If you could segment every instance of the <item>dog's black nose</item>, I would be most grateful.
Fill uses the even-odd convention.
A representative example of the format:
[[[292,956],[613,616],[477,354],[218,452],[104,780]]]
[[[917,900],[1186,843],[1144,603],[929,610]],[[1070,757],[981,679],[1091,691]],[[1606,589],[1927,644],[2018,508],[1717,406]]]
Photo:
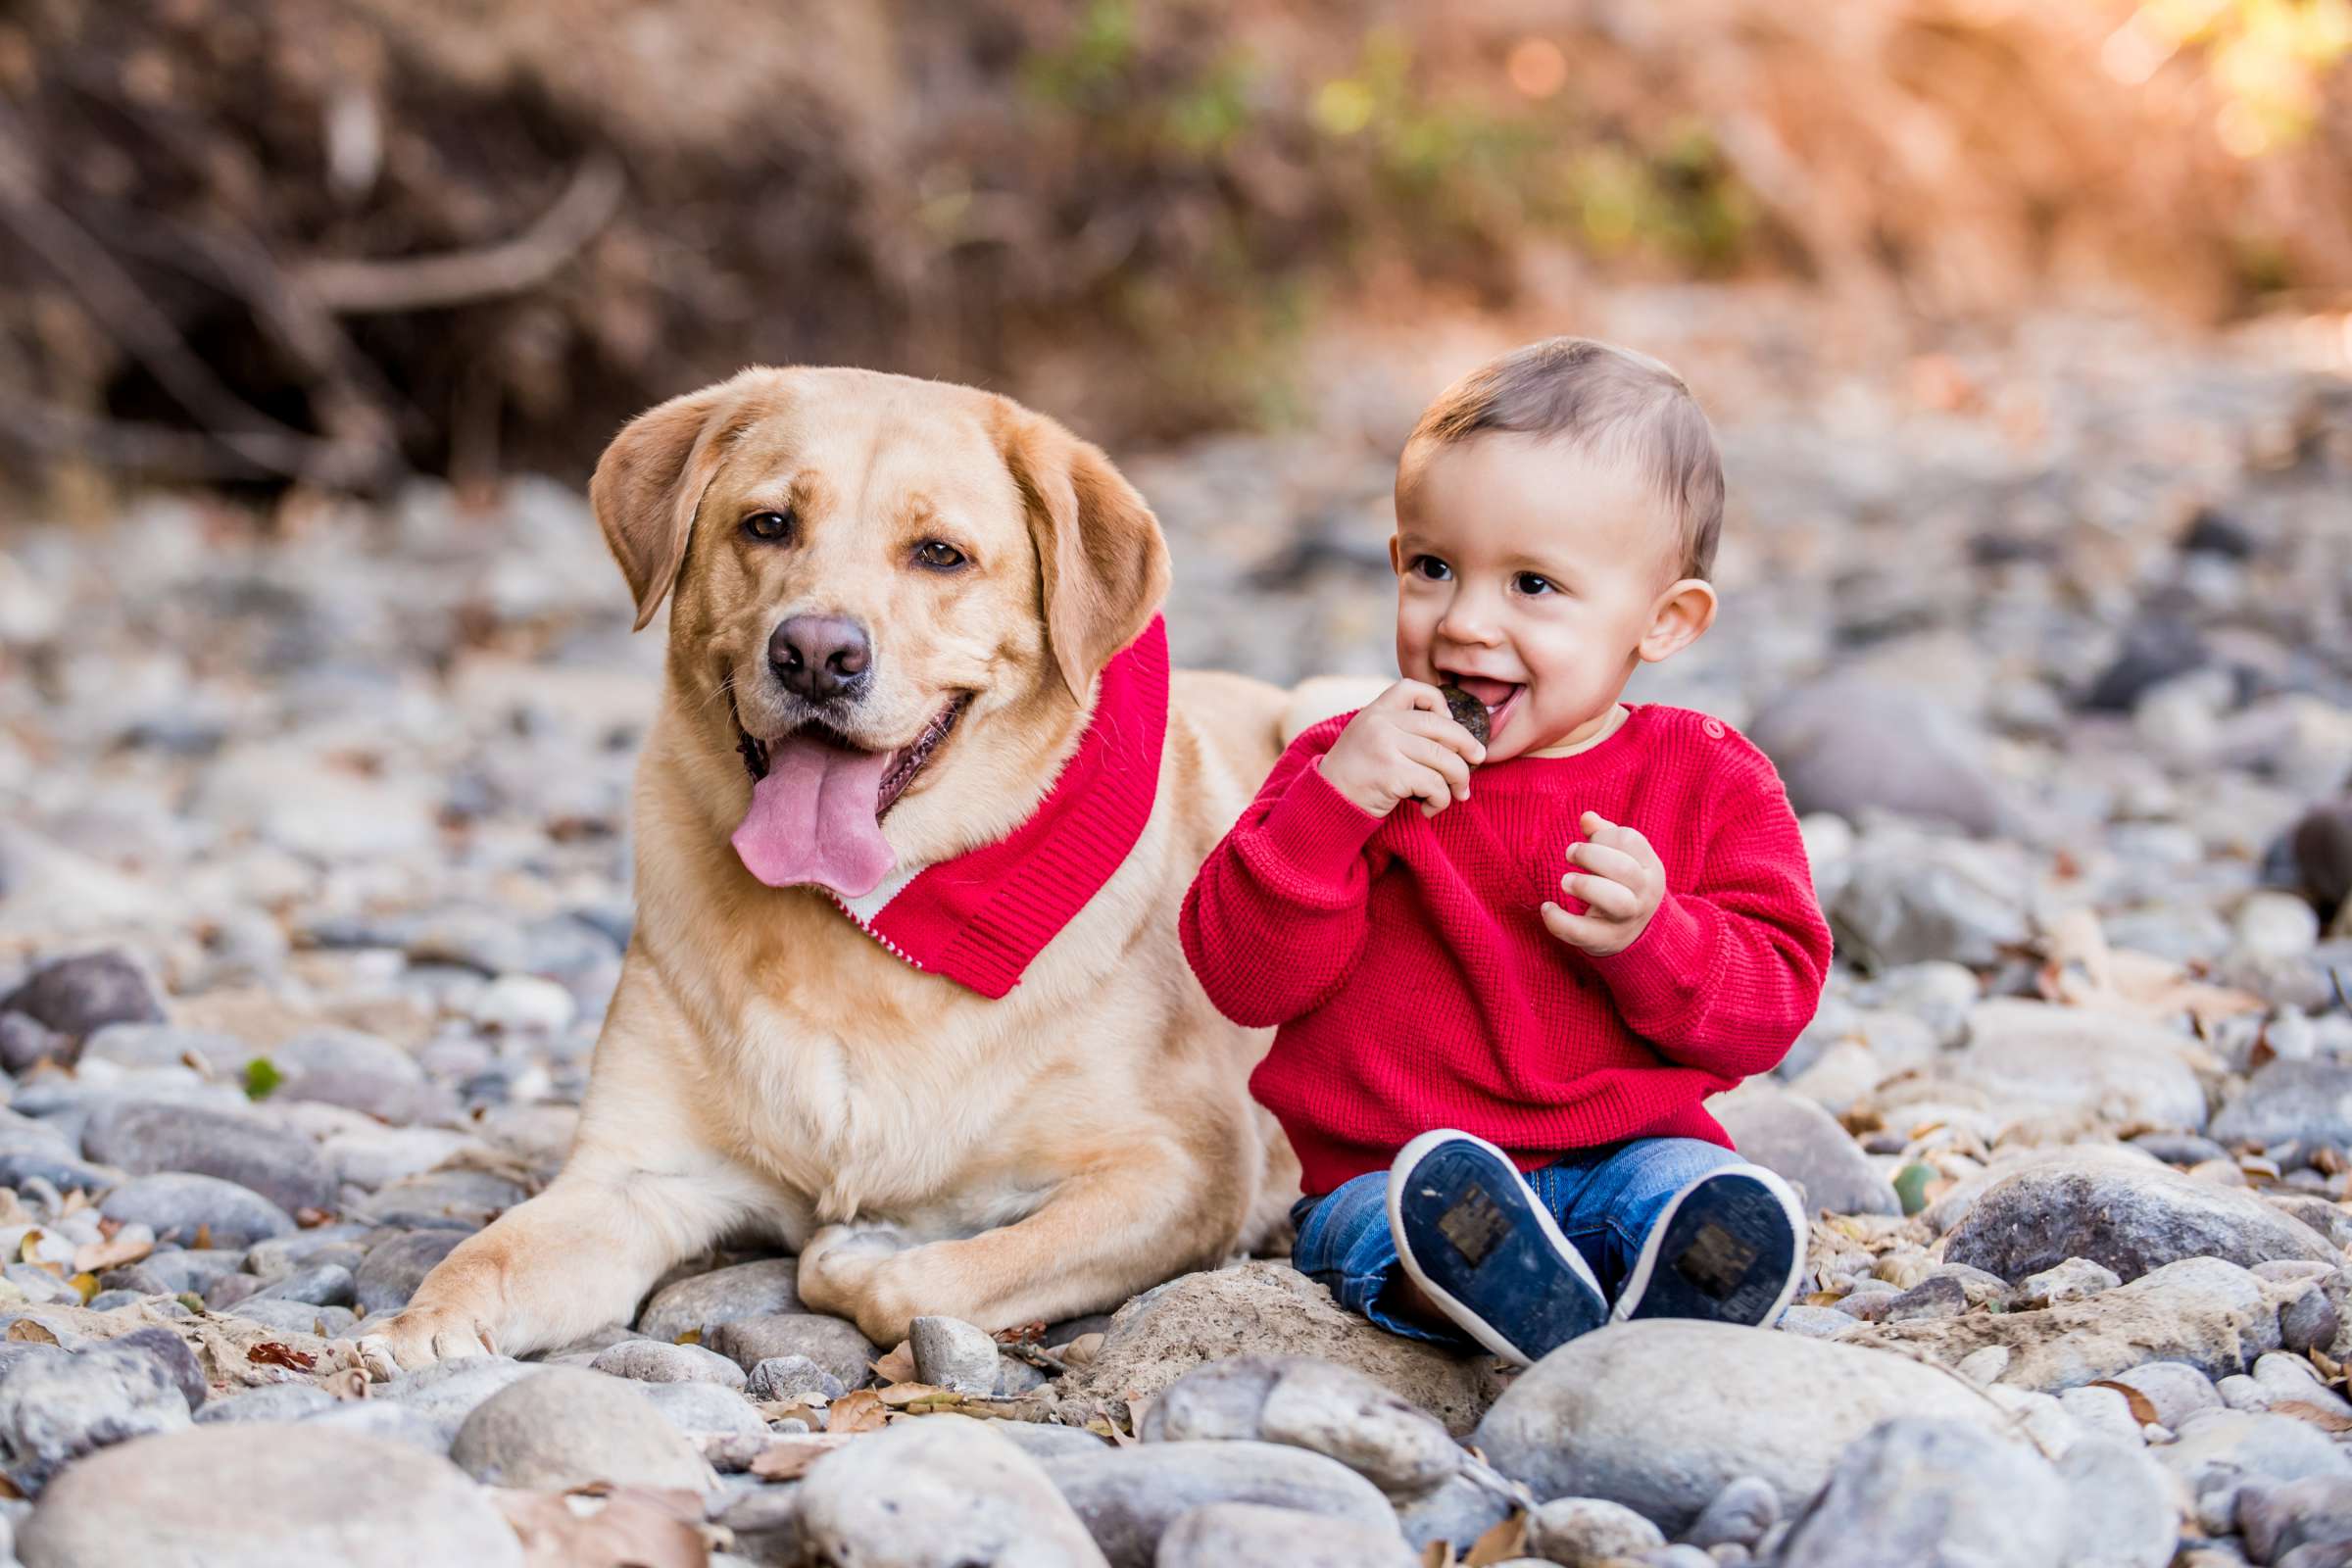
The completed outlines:
[[[768,662],[785,688],[810,701],[823,701],[857,691],[867,676],[871,648],[864,628],[854,619],[837,615],[804,614],[788,617],[774,628],[768,646]]]

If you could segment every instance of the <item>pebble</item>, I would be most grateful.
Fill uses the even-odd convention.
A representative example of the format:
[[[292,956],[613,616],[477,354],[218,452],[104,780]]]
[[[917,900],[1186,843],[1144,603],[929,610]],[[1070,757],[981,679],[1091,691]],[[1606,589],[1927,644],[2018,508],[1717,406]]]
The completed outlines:
[[[671,1426],[699,1446],[721,1439],[750,1439],[763,1447],[768,1435],[767,1425],[737,1391],[724,1384],[709,1382],[638,1383],[631,1384]]]
[[[2085,1299],[2122,1283],[2121,1276],[2106,1266],[2086,1258],[2070,1257],[2055,1265],[2026,1277],[2018,1283],[2014,1300],[2020,1309],[2037,1309],[2065,1301]]]
[[[569,991],[552,981],[529,975],[511,974],[500,977],[480,993],[469,1011],[473,1021],[485,1029],[512,1034],[555,1035],[568,1027],[577,1014],[577,1005]]]
[[[438,1454],[308,1421],[298,1424],[259,1422],[207,1425],[110,1449],[74,1465],[44,1494],[21,1532],[19,1550],[28,1568],[116,1568],[124,1563],[171,1563],[176,1568],[407,1568],[419,1562],[463,1564],[467,1568],[524,1568],[522,1545],[484,1492]]]
[[[1046,1461],[1047,1473],[1115,1568],[1151,1568],[1159,1539],[1176,1520],[1192,1509],[1215,1502],[1252,1502],[1319,1515],[1374,1529],[1396,1529],[1389,1503],[1371,1484],[1335,1461],[1299,1448],[1246,1441],[1154,1443]]]
[[[1931,1277],[1918,1285],[1893,1297],[1876,1317],[1878,1321],[1897,1322],[1921,1319],[1954,1317],[1966,1310],[1970,1303],[1966,1290],[1958,1280],[1948,1277]]]
[[[229,1181],[206,1175],[172,1173],[141,1176],[115,1186],[100,1202],[100,1212],[111,1220],[148,1225],[160,1239],[192,1243],[207,1239],[214,1247],[242,1249],[265,1240],[293,1233],[296,1222],[286,1211],[259,1194]]]
[[[1592,1496],[1620,1502],[1679,1536],[1730,1483],[1753,1475],[1775,1486],[1785,1512],[1799,1506],[1823,1485],[1845,1446],[1881,1420],[1901,1414],[2008,1427],[2004,1415],[1961,1379],[1884,1351],[1787,1334],[1760,1336],[1731,1325],[1667,1318],[1612,1325],[1566,1344],[1515,1380],[1481,1424],[1474,1443],[1498,1471],[1533,1488],[1536,1497]],[[1669,1386],[1682,1392],[1664,1401],[1654,1392]]]
[[[1425,1493],[1461,1470],[1466,1456],[1440,1422],[1360,1371],[1309,1358],[1244,1355],[1202,1366],[1169,1387],[1152,1405],[1137,1433],[1146,1441],[1259,1440],[1310,1449],[1347,1465],[1394,1496]]]
[[[285,1384],[261,1387],[213,1401],[194,1414],[196,1424],[296,1421],[333,1409],[341,1402],[323,1389],[308,1384]]]
[[[746,1392],[751,1398],[762,1401],[788,1401],[811,1396],[828,1400],[839,1398],[849,1391],[842,1380],[802,1353],[764,1358],[756,1363],[748,1377]]]
[[[445,1230],[417,1230],[395,1235],[369,1248],[355,1274],[354,1302],[364,1314],[391,1311],[406,1305],[430,1269],[466,1238],[464,1232]]]
[[[335,1206],[335,1178],[314,1146],[255,1115],[217,1111],[191,1105],[131,1102],[107,1108],[93,1115],[83,1137],[83,1154],[140,1176],[166,1172],[188,1172],[231,1182],[260,1195],[289,1213]]]
[[[141,1348],[103,1345],[74,1355],[34,1359],[18,1364],[0,1384],[0,1468],[22,1493],[31,1496],[70,1462],[95,1450],[139,1436],[188,1427],[192,1411],[179,1367]]]
[[[1235,1267],[1184,1276],[1119,1309],[1094,1360],[1061,1384],[1061,1402],[1080,1412],[1104,1399],[1150,1398],[1201,1365],[1246,1348],[1268,1355],[1297,1355],[1351,1367],[1432,1416],[1457,1437],[1467,1433],[1498,1394],[1502,1382],[1493,1361],[1389,1334],[1335,1303],[1326,1290],[1282,1264],[1254,1260]]]
[[[1810,1568],[1882,1568],[1900,1563],[1998,1563],[2004,1568],[2077,1568],[2065,1555],[2069,1543],[2069,1490],[2053,1468],[2027,1447],[2002,1441],[1977,1424],[1905,1416],[1878,1425],[1839,1457],[1823,1491],[1797,1515],[1783,1550],[1783,1560]]]
[[[791,1312],[736,1320],[713,1327],[705,1337],[705,1346],[748,1372],[764,1359],[803,1354],[850,1389],[862,1388],[872,1381],[872,1362],[882,1353],[852,1323],[822,1313]]]
[[[616,1345],[598,1353],[590,1364],[595,1372],[649,1383],[710,1383],[736,1390],[746,1387],[746,1371],[728,1358],[697,1346],[668,1344],[650,1340],[635,1340]]]
[[[645,1304],[637,1323],[638,1331],[654,1339],[673,1341],[688,1333],[707,1334],[722,1322],[805,1311],[797,1291],[798,1264],[795,1258],[769,1258],[747,1262],[681,1279],[656,1292]]]
[[[1255,1503],[1224,1502],[1198,1507],[1180,1517],[1162,1536],[1152,1561],[1155,1568],[1414,1568],[1422,1561],[1394,1531]]]
[[[2178,1361],[2155,1361],[2115,1373],[2111,1381],[2139,1393],[2154,1409],[2156,1422],[2177,1432],[2186,1418],[2204,1410],[2223,1408],[2223,1401],[2212,1380],[2197,1368]]]
[[[2311,952],[2320,939],[2320,921],[2312,906],[2300,897],[2278,892],[2255,892],[2239,903],[2231,920],[2233,946],[2236,954],[2262,962],[2300,958]]]
[[[323,1261],[311,1263],[265,1285],[248,1299],[276,1300],[323,1306],[349,1306],[354,1299],[355,1282],[353,1271],[341,1263]]]
[[[2218,1187],[2159,1168],[2132,1171],[2104,1164],[2057,1160],[2027,1167],[1989,1187],[1944,1240],[1944,1256],[2019,1282],[2072,1259],[2088,1259],[2127,1281],[2182,1258],[2211,1256],[2245,1266],[2282,1257],[2334,1263],[2341,1255],[2331,1244],[2246,1191]]]
[[[2310,1479],[2352,1479],[2352,1460],[2316,1427],[2288,1416],[2222,1408],[2202,1411],[2185,1419],[2174,1442],[2152,1450],[2159,1463],[2180,1480],[2194,1500],[2196,1518],[2213,1534],[2226,1533],[2233,1523],[2238,1494],[2255,1476],[2269,1482]]]
[[[1759,1476],[1742,1476],[1727,1484],[1708,1503],[1684,1534],[1683,1541],[1702,1548],[1728,1544],[1753,1548],[1782,1519],[1779,1494],[1770,1482]]]
[[[2309,1544],[2328,1544],[2352,1540],[2352,1478],[2325,1477],[2280,1482],[2253,1481],[2238,1490],[2233,1520],[2255,1561],[2275,1564],[2289,1552]]]
[[[2229,1102],[2212,1122],[2212,1136],[2227,1144],[2250,1144],[2264,1147],[2292,1143],[2313,1147],[2352,1148],[2352,1062],[2333,1060],[2296,1061],[2279,1058],[2257,1070],[2242,1093]]]
[[[357,1315],[347,1307],[339,1305],[316,1305],[293,1300],[248,1298],[218,1308],[228,1315],[248,1319],[281,1331],[316,1334],[322,1338],[347,1337],[357,1322]]]
[[[1446,1544],[1462,1555],[1515,1511],[1513,1498],[1488,1475],[1474,1475],[1465,1468],[1425,1493],[1394,1498],[1397,1524],[1407,1544],[1417,1551],[1426,1551],[1433,1544]]]
[[[1966,1315],[1959,1318],[1873,1326],[1852,1331],[1853,1341],[1927,1356],[1948,1365],[1992,1344],[2013,1352],[1998,1382],[2005,1387],[2051,1392],[2113,1376],[2120,1371],[2157,1360],[2183,1360],[2213,1379],[2247,1370],[2255,1356],[2278,1348],[2279,1331],[2275,1298],[2249,1272],[2222,1259],[2198,1256],[2172,1264],[2090,1299],[2062,1303],[2039,1312]]]
[[[1712,1099],[1707,1105],[1743,1156],[1785,1177],[1800,1189],[1807,1207],[1842,1214],[1900,1214],[1900,1203],[1887,1178],[1836,1120],[1817,1103],[1753,1079],[1736,1091]]]
[[[1561,1497],[1544,1502],[1527,1517],[1526,1545],[1534,1555],[1568,1568],[1602,1568],[1619,1559],[1637,1556],[1666,1545],[1664,1535],[1649,1520],[1619,1503],[1592,1497]]]
[[[1927,692],[1858,672],[1844,672],[1796,688],[1775,699],[1751,722],[1749,737],[1772,759],[1798,812],[1825,811],[1852,819],[1872,811],[1890,811],[1949,823],[1970,834],[1993,834],[2012,818],[2001,786],[1984,761],[1990,745],[1966,719]]]
[[[167,1015],[155,986],[141,966],[120,950],[105,950],[54,958],[35,967],[20,984],[0,998],[0,1013],[20,1013],[58,1035],[78,1041],[110,1024],[163,1022]]]
[[[890,1427],[818,1459],[798,1487],[794,1531],[808,1561],[860,1568],[948,1568],[952,1564],[1022,1564],[1024,1568],[1108,1568],[1103,1551],[1036,1460],[991,1430],[998,1424],[949,1417],[933,1417]],[[1122,1568],[1152,1568],[1147,1556],[1111,1559]]]
[[[998,1381],[1000,1352],[992,1335],[978,1327],[948,1316],[916,1316],[909,1325],[909,1341],[917,1381],[956,1393],[985,1396],[994,1393]]]
[[[378,1388],[370,1403],[391,1402],[400,1404],[444,1428],[443,1449],[465,1420],[485,1401],[512,1385],[542,1370],[534,1364],[501,1356],[476,1356],[439,1362],[405,1374]]]
[[[695,1448],[630,1382],[580,1369],[557,1367],[536,1370],[481,1401],[459,1428],[449,1453],[458,1466],[487,1485],[564,1490],[599,1482],[706,1492],[714,1482]]]

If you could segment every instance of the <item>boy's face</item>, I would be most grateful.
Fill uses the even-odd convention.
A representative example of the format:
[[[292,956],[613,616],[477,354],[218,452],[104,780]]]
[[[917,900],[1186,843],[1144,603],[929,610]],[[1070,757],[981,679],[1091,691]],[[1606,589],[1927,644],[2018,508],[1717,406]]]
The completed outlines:
[[[1679,535],[1666,506],[1628,465],[1570,446],[1508,434],[1482,434],[1429,453],[1412,482],[1398,486],[1392,561],[1398,577],[1397,658],[1402,676],[1461,687],[1490,707],[1489,763],[1598,730],[1638,662],[1662,658],[1694,639],[1713,618],[1714,595],[1702,582],[1673,579]]]

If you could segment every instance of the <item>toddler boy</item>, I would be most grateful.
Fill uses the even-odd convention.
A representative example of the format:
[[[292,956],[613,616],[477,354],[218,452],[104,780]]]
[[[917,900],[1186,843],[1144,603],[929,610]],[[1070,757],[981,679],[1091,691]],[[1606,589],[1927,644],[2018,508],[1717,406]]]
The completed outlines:
[[[1773,765],[1730,727],[1697,711],[1619,701],[1634,668],[1672,657],[1709,629],[1718,602],[1708,579],[1721,523],[1724,482],[1711,427],[1683,381],[1658,362],[1589,340],[1557,338],[1519,349],[1463,378],[1424,414],[1404,448],[1396,481],[1398,681],[1363,709],[1301,733],[1188,892],[1180,927],[1189,961],[1219,1010],[1243,1025],[1279,1027],[1250,1088],[1284,1124],[1305,1171],[1294,1263],[1394,1333],[1479,1346],[1523,1364],[1614,1317],[1682,1316],[1769,1325],[1788,1303],[1802,1268],[1806,1221],[1788,1184],[1736,1155],[1702,1100],[1777,1063],[1815,1010],[1832,951],[1796,824]]]

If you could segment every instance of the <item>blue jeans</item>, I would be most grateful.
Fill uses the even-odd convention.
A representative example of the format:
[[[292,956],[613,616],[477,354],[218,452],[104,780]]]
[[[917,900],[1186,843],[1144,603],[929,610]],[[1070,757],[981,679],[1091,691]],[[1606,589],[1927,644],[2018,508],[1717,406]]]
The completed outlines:
[[[1612,1300],[1635,1264],[1648,1232],[1675,1194],[1711,1171],[1745,1162],[1730,1149],[1700,1140],[1662,1137],[1577,1152],[1525,1176]],[[1351,1178],[1328,1195],[1304,1198],[1291,1210],[1297,1233],[1292,1264],[1327,1287],[1340,1303],[1399,1336],[1445,1344],[1469,1345],[1467,1338],[1406,1320],[1383,1304],[1384,1294],[1403,1276],[1385,1206],[1389,1172],[1381,1170]]]

